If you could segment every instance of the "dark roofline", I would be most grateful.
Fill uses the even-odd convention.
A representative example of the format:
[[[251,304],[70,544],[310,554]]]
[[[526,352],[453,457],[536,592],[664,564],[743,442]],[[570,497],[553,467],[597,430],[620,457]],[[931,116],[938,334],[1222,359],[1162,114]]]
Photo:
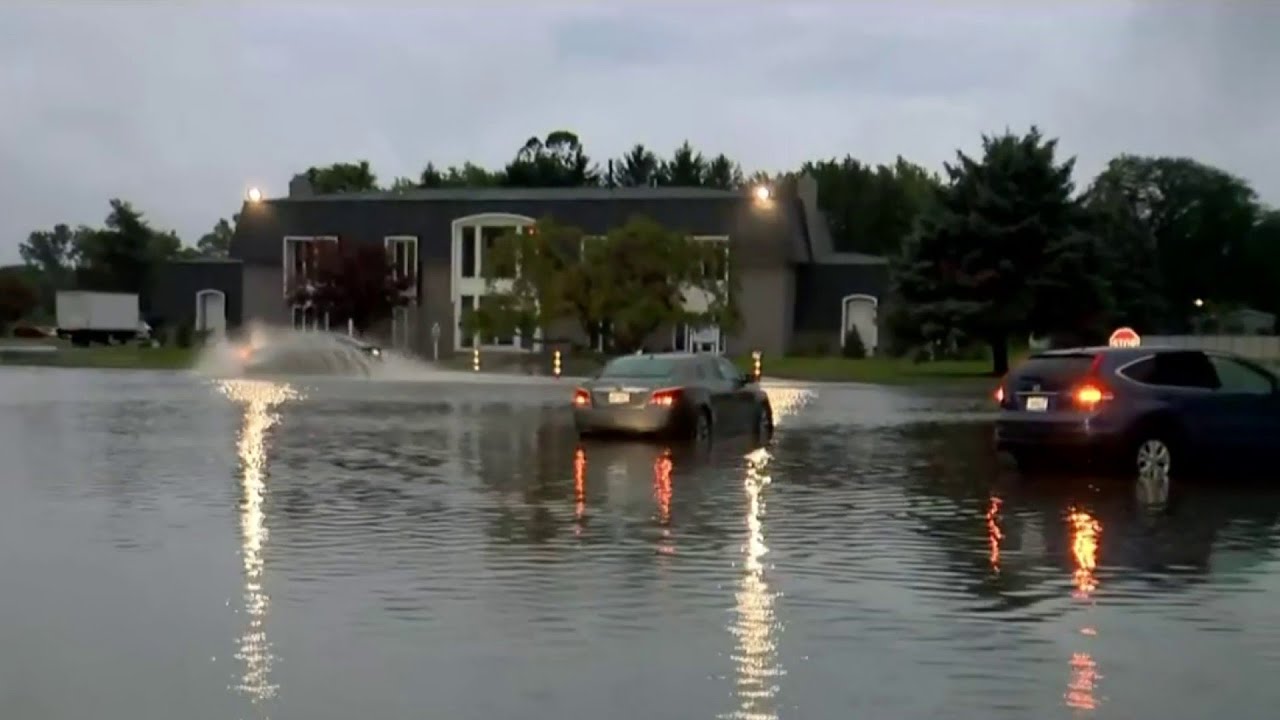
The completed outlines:
[[[455,188],[421,189],[399,192],[385,191],[296,196],[264,199],[263,203],[306,202],[398,201],[404,202],[457,201],[504,201],[607,200],[717,199],[732,200],[751,198],[750,190],[724,190],[715,188],[661,186],[657,187],[621,187],[617,188],[597,187],[535,188]]]

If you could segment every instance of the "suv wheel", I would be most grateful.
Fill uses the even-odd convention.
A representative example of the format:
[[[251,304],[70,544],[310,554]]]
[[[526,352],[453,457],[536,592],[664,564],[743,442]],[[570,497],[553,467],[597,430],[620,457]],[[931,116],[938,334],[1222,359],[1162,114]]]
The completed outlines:
[[[1143,479],[1167,479],[1174,470],[1175,446],[1171,441],[1169,435],[1162,433],[1143,434],[1134,445],[1132,460],[1139,477]]]

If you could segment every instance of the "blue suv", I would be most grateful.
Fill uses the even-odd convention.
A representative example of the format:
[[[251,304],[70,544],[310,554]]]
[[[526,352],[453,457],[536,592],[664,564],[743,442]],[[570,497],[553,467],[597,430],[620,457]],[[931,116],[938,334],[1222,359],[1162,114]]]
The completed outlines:
[[[1280,456],[1280,382],[1275,374],[1254,362],[1232,354],[1175,348],[1140,347],[1103,347],[1054,350],[1033,355],[1009,373],[994,393],[1000,410],[995,429],[996,449],[1011,454],[1021,469],[1081,461],[1139,474],[1158,473],[1168,476],[1196,469],[1260,461]]]

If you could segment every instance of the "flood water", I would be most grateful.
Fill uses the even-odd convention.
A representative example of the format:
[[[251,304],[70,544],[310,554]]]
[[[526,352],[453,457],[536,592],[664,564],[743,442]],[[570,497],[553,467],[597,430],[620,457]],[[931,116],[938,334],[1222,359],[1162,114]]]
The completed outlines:
[[[1280,694],[1279,495],[1259,488],[1177,488],[1167,504],[1148,504],[1127,483],[1074,478],[1027,482],[995,459],[982,398],[851,387],[773,388],[779,431],[767,449],[722,442],[705,455],[648,444],[578,445],[565,406],[567,387],[325,380],[216,382],[185,374],[6,368],[0,376],[0,712],[3,719],[303,718],[615,718],[1182,718],[1270,716]]]

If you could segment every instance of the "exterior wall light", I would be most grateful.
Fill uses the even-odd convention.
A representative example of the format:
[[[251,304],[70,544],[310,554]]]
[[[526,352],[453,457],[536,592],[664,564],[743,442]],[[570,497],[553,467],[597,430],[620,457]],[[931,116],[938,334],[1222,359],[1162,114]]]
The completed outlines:
[[[261,201],[263,197],[263,195],[260,189],[256,187],[250,187],[247,192],[247,199],[253,203],[257,203]]]
[[[760,202],[767,202],[771,197],[771,189],[766,185],[762,184],[755,187],[753,191],[753,194],[756,200]]]

